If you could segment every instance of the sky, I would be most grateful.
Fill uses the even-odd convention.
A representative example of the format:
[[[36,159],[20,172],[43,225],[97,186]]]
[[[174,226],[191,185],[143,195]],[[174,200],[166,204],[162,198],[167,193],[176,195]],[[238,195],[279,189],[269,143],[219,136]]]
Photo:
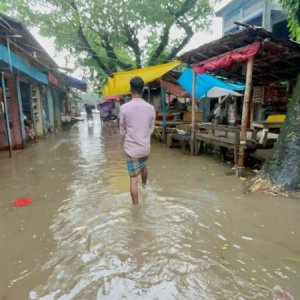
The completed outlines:
[[[210,32],[199,32],[195,34],[191,40],[181,52],[182,53],[187,51],[198,47],[201,45],[209,42],[219,38],[222,36],[222,18],[214,17]],[[49,55],[53,58],[60,67],[66,67],[73,68],[73,65],[67,52],[56,52],[54,45],[54,38],[46,38],[40,35],[38,28],[34,28],[30,30],[30,31],[39,42],[47,51]],[[219,4],[216,7],[216,11],[218,10],[231,1],[232,0],[221,0]],[[81,70],[75,70],[71,73],[75,76],[79,78],[83,76]],[[69,61],[67,64],[66,60],[67,55]]]

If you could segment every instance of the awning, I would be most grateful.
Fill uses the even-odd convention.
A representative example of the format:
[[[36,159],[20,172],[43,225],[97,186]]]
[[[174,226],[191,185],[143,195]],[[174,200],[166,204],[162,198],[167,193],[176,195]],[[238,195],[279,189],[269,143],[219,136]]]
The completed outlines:
[[[122,95],[130,93],[130,81],[133,77],[138,76],[143,79],[145,83],[151,82],[159,78],[163,75],[182,63],[179,61],[174,61],[169,63],[137,69],[131,70],[130,71],[114,73],[113,76],[108,79],[108,83],[103,87],[103,95],[106,96]]]
[[[12,68],[16,69],[25,74],[31,77],[31,78],[44,84],[48,84],[48,79],[47,75],[43,73],[36,69],[32,66],[26,61],[22,58],[11,51],[6,47],[2,45],[0,45],[0,60],[1,60],[12,67]]]
[[[86,82],[70,76],[63,73],[60,73],[60,75],[62,78],[64,84],[80,90],[83,91],[87,91],[87,84]]]
[[[209,74],[197,74],[196,77],[196,90],[195,97],[196,99],[200,99],[202,97],[210,90],[214,87],[218,87],[229,90],[234,91],[234,90],[241,91],[245,89],[245,86],[242,84],[234,84],[228,83],[217,78]],[[189,68],[186,68],[179,79],[178,78],[178,83],[190,94],[192,95],[193,71],[193,70]]]
[[[167,90],[172,94],[178,97],[183,98],[189,98],[192,96],[188,93],[179,85],[171,83],[162,79],[160,79],[160,83],[162,87],[163,87]]]
[[[195,65],[193,65],[193,70],[198,73],[202,74],[208,72],[214,71],[214,70],[227,67],[234,63],[238,62],[242,62],[255,55],[258,51],[260,47],[260,42],[255,42],[251,44],[224,54],[225,55],[218,56]]]
[[[207,97],[212,98],[217,98],[229,95],[240,97],[243,96],[241,93],[235,92],[235,91],[222,88],[218,87],[213,87],[206,93]]]

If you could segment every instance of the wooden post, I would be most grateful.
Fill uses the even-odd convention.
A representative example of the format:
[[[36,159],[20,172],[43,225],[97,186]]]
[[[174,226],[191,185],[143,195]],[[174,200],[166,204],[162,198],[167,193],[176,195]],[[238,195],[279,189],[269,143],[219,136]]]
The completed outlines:
[[[148,103],[151,104],[151,96],[150,87],[150,83],[148,86]]]
[[[8,107],[6,90],[4,74],[3,71],[1,74],[3,95],[4,102],[5,116],[6,126],[7,134],[7,138],[9,146],[9,156],[12,157],[12,146],[11,131],[9,118],[9,114]]]
[[[239,154],[237,167],[238,169],[238,175],[242,177],[244,170],[244,162],[245,152],[247,137],[247,128],[249,120],[249,107],[251,95],[252,81],[253,66],[254,62],[254,57],[250,57],[247,62],[246,81],[246,85],[243,103],[242,120],[240,138]]]
[[[209,115],[210,111],[210,106],[209,108],[210,101],[208,97],[207,98],[207,93],[205,94],[204,105],[204,122],[208,122]]]
[[[166,110],[165,95],[165,91],[163,87],[161,87],[161,105],[163,117],[163,142],[165,142],[166,136]]]
[[[195,107],[196,89],[196,83],[197,75],[195,71],[193,71],[193,75],[192,92],[192,116],[191,133],[191,141],[190,145],[191,149],[191,154],[194,154],[195,142]]]

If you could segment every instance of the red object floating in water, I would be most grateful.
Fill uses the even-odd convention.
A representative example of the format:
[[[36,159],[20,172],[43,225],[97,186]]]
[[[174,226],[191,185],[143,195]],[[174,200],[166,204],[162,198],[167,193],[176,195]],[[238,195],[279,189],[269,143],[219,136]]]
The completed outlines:
[[[16,199],[13,203],[13,206],[17,207],[30,205],[32,203],[32,199],[30,198],[23,197],[21,198]]]

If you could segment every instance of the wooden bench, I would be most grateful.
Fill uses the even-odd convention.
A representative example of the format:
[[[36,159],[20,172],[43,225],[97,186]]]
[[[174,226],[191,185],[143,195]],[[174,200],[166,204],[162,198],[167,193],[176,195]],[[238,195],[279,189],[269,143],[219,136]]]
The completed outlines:
[[[153,133],[153,135],[158,141],[162,142],[166,142],[167,138],[167,135],[170,133],[177,133],[176,128],[165,128],[161,126],[155,126]]]
[[[188,133],[186,134],[170,133],[168,134],[167,135],[167,144],[169,148],[178,147],[179,147],[185,152],[186,152],[190,149],[190,145],[191,135]]]
[[[201,124],[197,126],[195,134],[195,153],[198,154],[204,151],[204,144],[210,144],[215,145],[221,147],[222,152],[227,149],[233,150],[234,154],[234,162],[237,163],[240,141],[240,128],[222,125],[212,124]]]
[[[167,137],[167,144],[170,148],[177,147],[181,147],[181,149],[185,152],[186,152],[190,149],[191,133],[191,124],[189,123],[182,123],[184,124],[180,124],[176,125],[176,131],[168,134]]]

